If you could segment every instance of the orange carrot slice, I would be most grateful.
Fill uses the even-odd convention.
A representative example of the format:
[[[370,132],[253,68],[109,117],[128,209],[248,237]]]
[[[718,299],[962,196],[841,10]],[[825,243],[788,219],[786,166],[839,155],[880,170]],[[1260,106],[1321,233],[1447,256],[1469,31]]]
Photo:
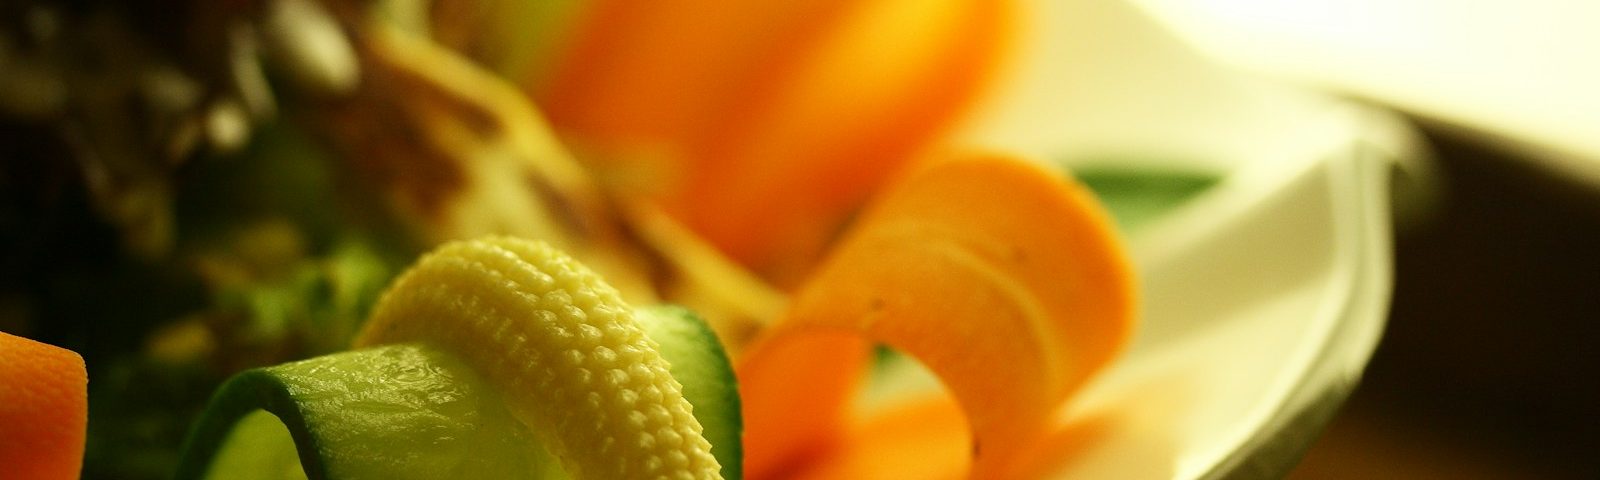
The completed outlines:
[[[0,332],[0,468],[7,472],[6,478],[47,480],[79,478],[85,442],[87,413],[87,377],[83,359],[72,351]]]
[[[779,3],[751,1],[685,0],[669,5],[644,5],[629,1],[601,0],[587,6],[586,20],[577,28],[570,48],[555,67],[552,79],[526,79],[524,84],[547,82],[547,86],[534,94],[560,131],[576,134],[579,141],[638,142],[680,141],[696,135],[719,115],[746,101],[758,77],[775,63],[790,62],[852,3],[842,0]]]
[[[784,318],[749,351],[739,368],[747,431],[747,472],[753,477],[776,472],[838,440],[827,433],[843,423],[841,404],[846,403],[860,374],[864,348],[820,352],[794,346],[848,334],[864,340],[887,344],[918,359],[942,380],[961,407],[973,431],[974,477],[1005,477],[1011,455],[1032,443],[1067,396],[1111,360],[1130,336],[1134,313],[1134,279],[1109,219],[1086,190],[1044,169],[1014,159],[987,155],[964,155],[933,163],[907,176],[879,200],[815,275],[799,290]],[[834,380],[797,397],[773,385],[830,377]],[[781,413],[798,418],[770,418]]]
[[[854,428],[840,443],[790,478],[794,480],[844,480],[879,479],[958,480],[965,477],[970,467],[971,433],[959,407],[949,396],[934,396],[899,406]]]
[[[945,130],[972,102],[997,69],[1013,28],[1013,4],[1005,1],[949,0],[896,0],[799,2],[703,1],[656,6],[627,2],[599,2],[547,89],[536,94],[559,132],[588,153],[610,177],[637,178],[667,210],[732,257],[788,287],[812,266],[843,221],[890,175]]]
[[[756,342],[736,363],[735,370],[739,388],[745,430],[744,445],[744,465],[746,478],[753,480],[769,479],[799,469],[802,465],[835,446],[843,430],[849,400],[859,388],[867,359],[868,343],[850,330],[807,332],[792,331]]]

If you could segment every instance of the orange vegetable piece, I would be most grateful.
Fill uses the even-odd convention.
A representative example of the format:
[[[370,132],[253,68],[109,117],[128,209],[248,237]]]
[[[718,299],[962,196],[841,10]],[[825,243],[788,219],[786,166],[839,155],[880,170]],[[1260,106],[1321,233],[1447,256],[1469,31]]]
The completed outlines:
[[[753,479],[780,472],[836,441],[846,405],[860,379],[867,341],[885,343],[918,359],[943,381],[965,414],[973,432],[973,476],[980,478],[1006,477],[1012,454],[1034,443],[1065,398],[1110,361],[1130,337],[1135,313],[1134,278],[1110,221],[1088,191],[1043,168],[1001,156],[968,153],[936,162],[910,174],[879,199],[818,271],[796,294],[785,317],[749,350],[739,366],[747,436],[747,472]],[[842,345],[845,336],[855,336],[857,345],[824,351],[795,347],[809,342]],[[833,378],[797,395],[800,388],[785,384]]]
[[[83,359],[72,351],[0,332],[0,468],[7,479],[32,480],[77,479],[81,470],[87,420],[87,376]]]
[[[546,85],[534,94],[557,130],[608,177],[630,191],[648,191],[668,211],[725,253],[783,286],[792,286],[814,263],[843,222],[889,176],[950,127],[997,72],[1014,26],[1012,2],[983,0],[891,0],[796,2],[694,0],[666,3],[598,1],[551,79],[526,81]]]
[[[746,479],[757,480],[773,478],[800,469],[805,463],[834,447],[844,428],[850,399],[859,388],[867,361],[868,343],[853,331],[842,330],[792,331],[758,340],[735,364],[744,425],[744,471]]]
[[[846,480],[879,479],[956,480],[963,479],[970,469],[971,434],[959,406],[949,396],[935,396],[899,406],[852,429],[834,448],[804,467],[801,472],[788,478],[795,480]]]

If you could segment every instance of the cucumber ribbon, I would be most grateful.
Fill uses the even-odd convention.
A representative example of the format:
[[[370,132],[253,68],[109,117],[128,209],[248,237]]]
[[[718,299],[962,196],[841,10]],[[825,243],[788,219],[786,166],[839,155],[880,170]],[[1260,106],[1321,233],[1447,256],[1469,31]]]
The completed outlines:
[[[345,352],[243,372],[228,380],[215,396],[186,442],[176,479],[305,479],[567,478],[559,463],[509,411],[494,386],[457,357],[423,343],[405,343]],[[712,332],[701,319],[681,307],[642,308],[637,316],[647,335],[657,342],[699,419],[726,478],[740,478],[740,406],[730,364]]]

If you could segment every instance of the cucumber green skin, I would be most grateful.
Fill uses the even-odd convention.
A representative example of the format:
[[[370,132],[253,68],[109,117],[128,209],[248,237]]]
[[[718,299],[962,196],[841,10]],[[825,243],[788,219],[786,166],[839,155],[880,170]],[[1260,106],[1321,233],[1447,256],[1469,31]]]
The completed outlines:
[[[176,480],[218,478],[210,469],[230,437],[243,435],[256,445],[272,442],[269,436],[248,430],[239,420],[260,409],[272,414],[286,426],[308,480],[377,478],[386,480],[448,478],[567,479],[557,463],[507,411],[494,388],[454,357],[421,344],[400,344],[324,356],[240,373],[222,386],[186,440]],[[639,310],[639,320],[647,335],[655,340],[672,373],[681,384],[726,479],[742,479],[742,415],[732,368],[719,341],[703,320],[682,307],[661,306]],[[227,472],[223,477],[241,480],[280,478],[265,472]]]
[[[311,435],[306,427],[304,416],[288,393],[288,389],[272,374],[261,370],[251,370],[239,374],[230,379],[213,398],[199,422],[186,438],[182,456],[174,478],[181,480],[198,480],[204,478],[211,463],[237,422],[253,410],[262,409],[274,414],[288,426],[303,468],[311,479],[327,479],[325,466],[320,455],[314,453],[319,450],[319,441]]]
[[[671,375],[682,384],[684,396],[693,407],[693,414],[702,426],[702,435],[712,444],[712,454],[721,466],[723,479],[733,480],[742,479],[743,437],[742,409],[733,368],[721,343],[705,321],[687,308],[671,305],[660,305],[639,309],[639,320],[647,335],[658,343],[659,352],[669,362]]]
[[[544,473],[560,470],[529,433],[506,410],[495,391],[467,367],[450,355],[419,344],[403,344],[343,353],[244,372],[224,384],[187,440],[176,479],[232,478],[270,478],[258,472],[207,472],[230,435],[244,435],[256,449],[272,448],[271,437],[235,428],[244,416],[259,409],[275,415],[287,428],[307,478],[318,479],[548,478]]]

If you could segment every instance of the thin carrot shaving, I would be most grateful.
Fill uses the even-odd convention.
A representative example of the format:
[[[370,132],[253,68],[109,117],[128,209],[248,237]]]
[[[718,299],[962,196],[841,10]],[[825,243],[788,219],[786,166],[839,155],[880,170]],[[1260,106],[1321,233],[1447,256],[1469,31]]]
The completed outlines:
[[[784,318],[748,351],[740,366],[752,479],[779,472],[837,443],[839,429],[848,423],[843,410],[859,383],[867,341],[886,344],[917,358],[942,380],[960,406],[972,431],[973,477],[1005,478],[1014,452],[1023,451],[1045,434],[1044,428],[1067,397],[1113,358],[1130,337],[1134,316],[1134,277],[1109,220],[1088,192],[1051,171],[1014,159],[984,154],[960,154],[937,161],[903,178],[878,200],[819,270],[797,293]]]

